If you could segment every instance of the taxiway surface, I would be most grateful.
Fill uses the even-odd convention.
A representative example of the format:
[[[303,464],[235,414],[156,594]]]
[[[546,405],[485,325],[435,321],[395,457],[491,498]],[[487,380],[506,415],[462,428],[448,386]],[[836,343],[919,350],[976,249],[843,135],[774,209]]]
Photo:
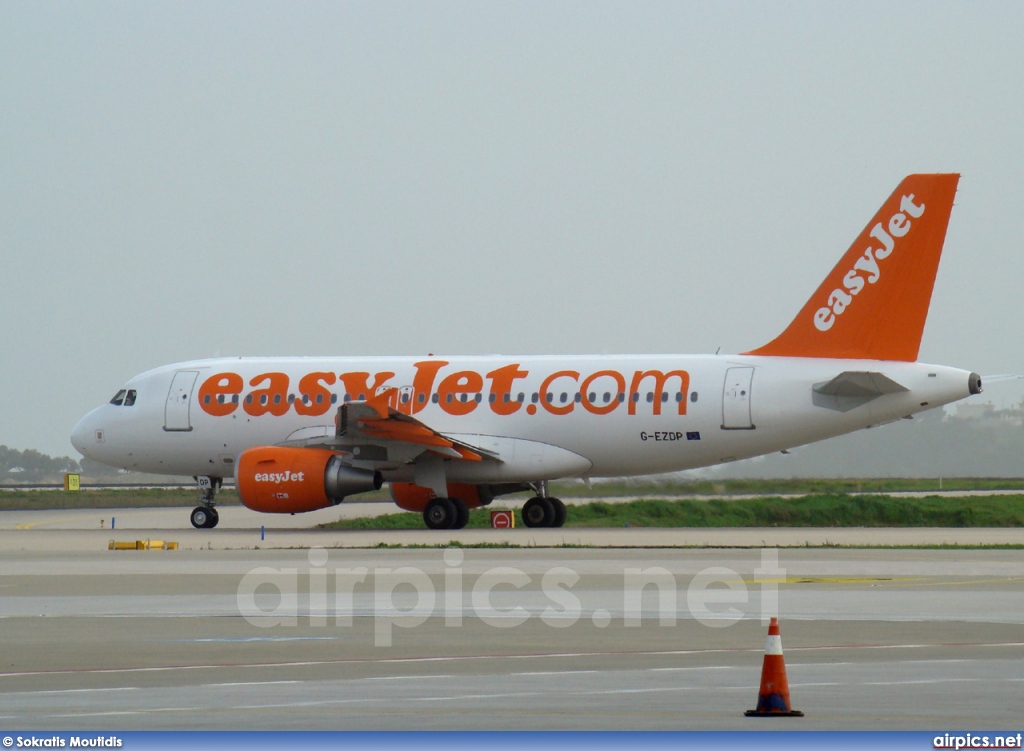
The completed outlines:
[[[237,546],[210,543],[217,531],[182,530],[176,509],[177,535],[147,522],[121,536],[197,537],[178,551],[106,551],[109,530],[29,528],[0,530],[0,725],[28,729],[763,729],[763,722],[742,717],[756,702],[766,628],[761,620],[778,604],[793,704],[806,718],[771,721],[771,728],[1018,729],[1024,690],[1024,553],[1014,550],[761,549],[756,539],[748,549],[630,549],[636,530],[604,530],[614,548],[408,549],[328,549],[330,537],[301,529],[273,530],[295,548],[267,549],[254,539]],[[227,528],[229,535],[258,535],[259,529]],[[422,532],[420,542],[443,544],[446,538]],[[877,532],[898,537],[904,530]]]

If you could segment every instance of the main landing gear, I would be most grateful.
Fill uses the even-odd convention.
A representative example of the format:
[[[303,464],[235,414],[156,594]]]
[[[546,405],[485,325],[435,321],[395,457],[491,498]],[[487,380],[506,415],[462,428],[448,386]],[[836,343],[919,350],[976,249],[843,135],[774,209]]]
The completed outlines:
[[[191,513],[190,519],[192,524],[195,528],[211,529],[217,526],[219,519],[219,515],[215,507],[215,498],[216,490],[222,485],[222,478],[213,478],[205,476],[196,477],[202,495],[198,500],[201,505],[197,506]]]
[[[537,493],[536,497],[530,498],[524,505],[521,511],[521,517],[526,527],[539,527],[558,528],[565,524],[567,516],[566,505],[559,499],[547,495],[547,481],[535,483],[503,486],[489,486],[486,498],[481,495],[482,505],[487,505],[494,495],[532,489]],[[469,519],[470,512],[465,502],[459,498],[449,497],[434,497],[427,502],[423,511],[423,517],[427,527],[437,530],[460,529],[465,527]]]
[[[426,504],[423,513],[424,520],[427,526],[432,529],[463,529],[469,521],[469,510],[465,502],[457,498],[435,497]]]
[[[537,495],[526,502],[523,507],[521,514],[524,524],[528,527],[536,528],[541,527],[557,528],[563,526],[567,517],[566,505],[560,499],[548,496],[548,484],[546,480],[531,484]]]
[[[528,500],[524,505],[521,513],[524,524],[528,527],[563,527],[567,517],[567,510],[565,505],[560,499],[552,497],[537,496]]]

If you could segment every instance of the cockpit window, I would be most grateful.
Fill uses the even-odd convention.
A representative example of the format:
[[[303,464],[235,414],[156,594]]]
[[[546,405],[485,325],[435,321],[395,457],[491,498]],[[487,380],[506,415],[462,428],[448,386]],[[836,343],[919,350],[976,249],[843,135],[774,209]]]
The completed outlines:
[[[126,395],[124,399],[124,407],[132,406],[136,403],[137,394],[136,390],[132,389],[133,390],[128,390]]]
[[[117,392],[115,396],[111,399],[110,403],[116,406],[120,406],[123,404],[126,394],[126,390],[122,389]]]

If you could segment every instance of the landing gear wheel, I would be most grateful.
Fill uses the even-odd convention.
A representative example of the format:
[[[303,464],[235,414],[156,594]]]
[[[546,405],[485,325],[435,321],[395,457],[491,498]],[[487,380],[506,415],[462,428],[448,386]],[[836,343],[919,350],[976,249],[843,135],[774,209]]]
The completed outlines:
[[[451,529],[457,519],[457,513],[455,505],[450,498],[442,497],[435,497],[426,504],[423,513],[424,520],[427,526],[432,529]]]
[[[216,492],[222,483],[222,478],[206,476],[197,476],[195,477],[202,495],[196,500],[201,504],[192,511],[190,519],[193,526],[198,529],[213,529],[219,522],[219,515],[214,507]]]
[[[216,518],[212,509],[203,506],[199,506],[192,510],[190,519],[193,526],[198,529],[203,528],[210,528],[216,524]]]
[[[451,529],[461,529],[465,527],[469,520],[470,512],[468,507],[465,502],[457,498],[450,498],[456,512],[456,517]]]
[[[549,498],[543,498],[538,496],[530,499],[525,503],[522,509],[522,518],[527,527],[551,527],[555,518],[555,507]]]
[[[567,510],[565,504],[559,499],[551,497],[547,499],[552,504],[554,511],[554,517],[551,526],[557,528],[563,527],[567,519]]]

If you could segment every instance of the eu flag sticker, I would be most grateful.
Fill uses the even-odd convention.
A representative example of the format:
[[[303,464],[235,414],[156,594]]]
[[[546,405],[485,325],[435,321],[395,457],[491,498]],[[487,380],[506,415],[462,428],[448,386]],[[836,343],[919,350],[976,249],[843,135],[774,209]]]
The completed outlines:
[[[689,441],[697,441],[701,440],[699,431],[695,431],[691,432],[686,432],[686,439]]]

